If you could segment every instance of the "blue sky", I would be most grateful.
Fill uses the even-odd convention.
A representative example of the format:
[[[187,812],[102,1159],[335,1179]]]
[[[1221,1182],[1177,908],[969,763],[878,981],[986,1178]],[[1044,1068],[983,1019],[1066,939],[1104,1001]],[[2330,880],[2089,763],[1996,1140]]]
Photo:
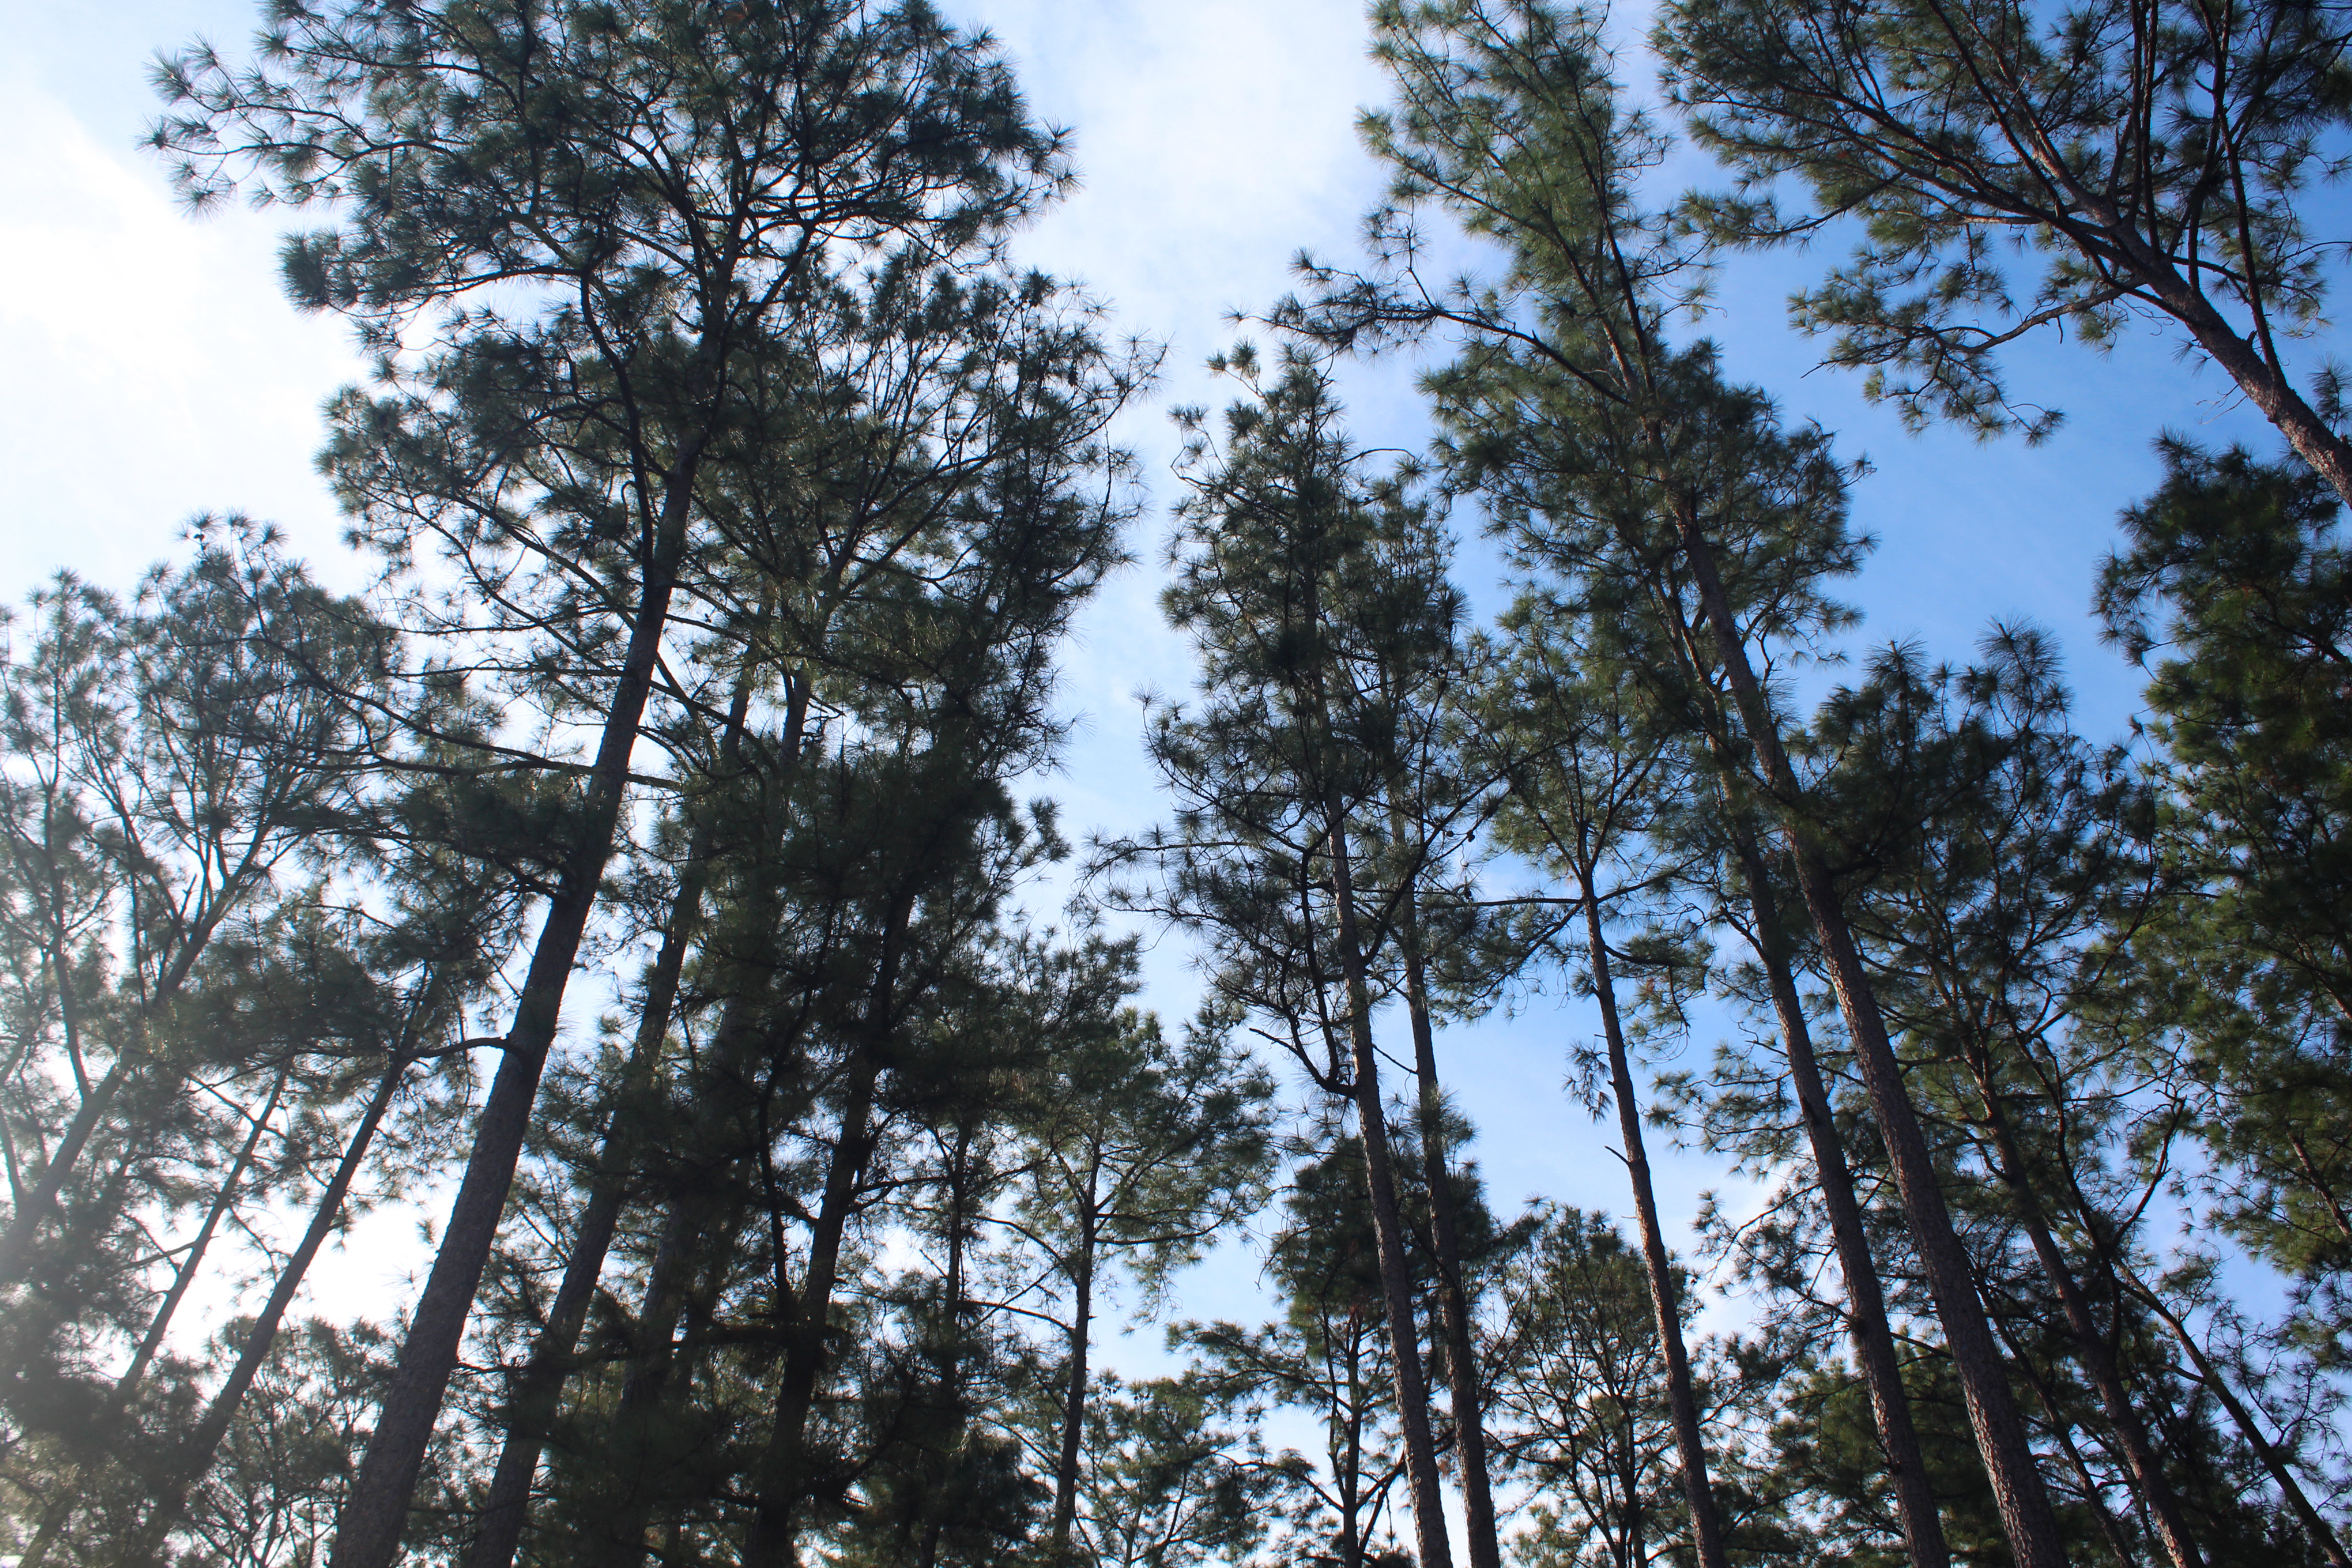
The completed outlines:
[[[199,33],[239,46],[254,14],[241,0],[122,0],[76,7],[5,0],[0,14],[12,45],[0,71],[0,336],[10,374],[0,380],[1,594],[12,601],[59,566],[119,587],[175,547],[180,524],[197,510],[240,510],[281,522],[331,579],[356,586],[364,570],[341,553],[333,508],[310,466],[321,400],[360,371],[338,323],[298,314],[276,292],[276,215],[232,210],[196,223],[173,210],[160,170],[133,145],[152,104],[143,76],[151,52]],[[1129,417],[1125,437],[1143,455],[1154,504],[1133,543],[1140,565],[1115,581],[1086,616],[1069,658],[1064,698],[1080,722],[1055,793],[1075,832],[1139,828],[1158,811],[1138,742],[1137,689],[1181,692],[1191,680],[1183,648],[1157,617],[1155,562],[1171,495],[1170,405],[1223,400],[1200,363],[1235,335],[1227,313],[1261,310],[1285,290],[1294,253],[1353,258],[1357,221],[1381,182],[1353,135],[1355,111],[1382,96],[1356,0],[943,0],[948,13],[990,26],[1005,43],[1040,113],[1074,129],[1082,187],[1019,242],[1023,260],[1080,280],[1111,309],[1114,327],[1168,345],[1160,395]],[[1952,429],[1912,437],[1786,325],[1784,300],[1828,259],[1794,253],[1730,258],[1706,322],[1735,375],[1770,387],[1792,417],[1817,419],[1874,467],[1854,493],[1856,521],[1883,542],[1850,595],[1867,615],[1860,640],[1915,639],[1935,656],[1962,658],[1993,617],[2031,619],[2058,634],[2091,732],[2119,735],[2137,699],[2137,677],[2095,640],[2087,605],[2117,509],[2155,481],[2151,440],[2162,427],[2272,448],[2275,441],[2216,373],[2184,363],[2153,328],[2102,355],[2045,337],[2012,356],[2015,392],[2070,416],[2046,445],[1980,444]],[[1601,1130],[1559,1093],[1567,1048],[1598,1030],[1585,1008],[1545,1006],[1447,1039],[1448,1077],[1482,1134],[1477,1152],[1499,1201],[1537,1194],[1623,1212],[1622,1173]],[[1424,437],[1408,364],[1351,370],[1347,385],[1362,442],[1415,447]],[[344,1263],[322,1288],[354,1309],[388,1312],[390,1279],[414,1250],[396,1247]],[[1249,1310],[1251,1269],[1230,1254],[1193,1278],[1179,1310],[1190,1316]],[[1686,1220],[1716,1171],[1704,1160],[1668,1157],[1659,1173],[1670,1210]],[[1173,1017],[1190,1011],[1181,944],[1154,949],[1152,1000]],[[1492,561],[1473,542],[1464,555],[1465,585],[1493,605]],[[1646,90],[1649,61],[1629,47],[1622,71]],[[1703,161],[1685,157],[1675,168],[1711,179]]]

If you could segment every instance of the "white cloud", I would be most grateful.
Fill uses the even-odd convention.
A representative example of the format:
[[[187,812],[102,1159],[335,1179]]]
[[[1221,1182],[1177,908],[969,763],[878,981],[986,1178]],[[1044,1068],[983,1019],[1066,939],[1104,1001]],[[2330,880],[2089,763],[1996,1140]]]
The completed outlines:
[[[0,448],[11,480],[0,543],[0,580],[20,588],[64,563],[116,586],[173,547],[178,525],[195,511],[241,510],[284,522],[310,553],[331,558],[337,529],[332,504],[311,466],[322,396],[359,373],[338,322],[299,315],[276,290],[274,224],[242,210],[196,223],[176,210],[163,177],[131,149],[102,142],[78,108],[19,79],[0,93],[0,211],[9,215],[0,257],[0,342],[5,342],[9,374],[0,384]]]

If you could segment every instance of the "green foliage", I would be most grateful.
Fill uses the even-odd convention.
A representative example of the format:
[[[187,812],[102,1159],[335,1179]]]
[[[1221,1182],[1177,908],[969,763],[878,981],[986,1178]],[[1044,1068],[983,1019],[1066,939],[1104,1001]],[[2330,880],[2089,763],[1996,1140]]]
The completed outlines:
[[[1698,139],[1733,164],[1739,190],[1696,204],[1698,220],[1740,240],[1771,242],[1856,231],[1851,259],[1791,303],[1799,325],[1832,335],[1831,361],[1869,369],[1868,393],[1894,400],[1911,425],[1948,417],[1983,435],[2019,426],[2037,437],[2056,424],[2055,412],[2014,399],[1998,370],[2001,346],[2045,325],[2104,344],[2140,316],[2168,313],[2284,428],[2284,402],[2317,427],[2287,383],[2277,338],[2319,330],[2329,269],[2303,205],[2312,185],[2336,173],[2352,92],[2341,14],[2305,0],[2242,0],[2218,6],[2095,0],[2084,5],[1752,3],[1748,0],[1689,0],[1664,11],[1654,36],[1674,101],[1689,112]],[[2039,276],[2012,278],[2011,249],[2041,258]],[[1794,184],[1811,205],[1785,212],[1779,203]]]
[[[256,65],[194,48],[163,61],[156,142],[195,206],[239,193],[315,215],[283,254],[293,298],[352,321],[382,374],[333,402],[323,468],[384,574],[362,600],[329,595],[257,524],[201,520],[189,557],[121,601],[67,576],[33,597],[0,672],[0,1536],[25,1562],[266,1568],[345,1559],[695,1568],[1410,1564],[1460,1492],[1474,1560],[1633,1568],[1710,1551],[1681,1467],[1703,1456],[1728,1564],[1906,1561],[1886,1403],[1910,1413],[1931,1508],[1958,1563],[1998,1568],[2025,1536],[1992,1480],[1985,1391],[2013,1399],[2069,1561],[2332,1563],[2352,1286],[2346,577],[2328,429],[2287,384],[2277,339],[2317,323],[2328,272],[2304,209],[2352,107],[2340,16],[2304,1],[2059,8],[1675,0],[1659,21],[1671,94],[1743,182],[1728,197],[1657,200],[1667,133],[1621,84],[1603,16],[1535,0],[1383,0],[1371,36],[1395,94],[1362,128],[1389,177],[1361,272],[1307,260],[1272,349],[1220,355],[1232,405],[1187,410],[1162,609],[1198,658],[1198,689],[1147,711],[1167,824],[1091,849],[1092,892],[1200,939],[1206,999],[1182,1029],[1141,1005],[1141,944],[1076,901],[1064,935],[1027,913],[1070,849],[1053,804],[1020,794],[1061,755],[1056,663],[1140,503],[1110,428],[1153,369],[1073,288],[1016,268],[1010,237],[1071,179],[1063,135],[1034,121],[995,44],[916,5],[814,0],[272,0]],[[2301,456],[2273,464],[2176,442],[2098,586],[2111,637],[2150,673],[2143,758],[2077,734],[2047,638],[2000,628],[1965,668],[1889,648],[1798,723],[1799,677],[1844,655],[1854,466],[1687,331],[1725,240],[1790,239],[1853,216],[1865,245],[1797,309],[1911,419],[2048,428],[1998,377],[2000,344],[2047,322],[2105,342],[2136,310],[2167,311],[2278,421]],[[1755,1184],[1702,1200],[1702,1255],[1676,1264],[1646,1194],[1640,1248],[1598,1213],[1491,1209],[1437,1042],[1560,963],[1605,1016],[1622,1151],[1647,1194],[1633,1047],[1678,1043],[1728,1001],[1742,1036],[1662,1082],[1654,1113]],[[467,1165],[446,1273],[400,1327],[302,1320],[305,1269],[361,1213],[439,1187]],[[1437,338],[1432,458],[1390,462],[1347,434],[1336,356]],[[1268,1321],[1176,1323],[1170,1376],[1105,1371],[1104,1317],[1178,1317],[1190,1268],[1259,1255]],[[1444,514],[1470,502],[1500,545],[1512,602],[1475,629]],[[1849,1371],[1860,1279],[1883,1288],[1895,1352]],[[1427,277],[1439,223],[1486,247],[1486,276]],[[1732,1339],[1690,1338],[1717,1286],[1750,1310]],[[2252,1314],[2258,1265],[2291,1279],[2293,1321]],[[1855,1076],[1874,1019],[1893,1036],[1892,1086]],[[1997,1348],[1965,1353],[1949,1268]],[[1789,1102],[1807,1029],[1827,1088]],[[2013,290],[2000,238],[2047,263]],[[2166,1205],[2188,1200],[2211,1225],[2176,1240]],[[1570,1087],[1601,1103],[1597,1052]]]
[[[2346,1196],[2352,1150],[2340,1132],[2352,1096],[2344,1017],[2352,989],[2352,932],[2345,914],[2347,813],[2352,813],[2352,707],[2345,700],[2347,596],[2344,550],[2334,539],[2336,498],[2301,464],[2260,462],[2240,448],[2216,455],[2168,440],[2164,486],[2124,514],[2126,547],[2111,557],[2101,577],[2098,603],[2114,637],[2149,671],[2147,731],[2157,743],[2158,846],[2182,886],[2142,940],[2155,970],[2145,1003],[2150,1026],[2178,1034],[2188,1053],[2197,1132],[2213,1151],[2220,1216],[2237,1235],[2333,1302],[2352,1252]],[[2330,1305],[2312,1326],[2341,1334],[2343,1311]]]
[[[1250,1554],[1269,1529],[1265,1510],[1283,1479],[1237,1436],[1215,1423],[1231,1415],[1206,1382],[1190,1377],[1124,1384],[1108,1379],[1091,1401],[1085,1480],[1087,1549],[1091,1562],[1108,1568],[1179,1568],[1260,1561]]]

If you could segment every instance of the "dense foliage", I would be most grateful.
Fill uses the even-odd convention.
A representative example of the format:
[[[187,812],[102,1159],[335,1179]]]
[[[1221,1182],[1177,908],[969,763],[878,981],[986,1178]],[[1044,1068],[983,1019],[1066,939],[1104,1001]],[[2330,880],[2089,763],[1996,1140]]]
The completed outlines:
[[[1055,689],[1074,616],[1131,551],[1144,494],[1111,429],[1152,374],[1072,287],[1015,265],[1016,232],[1072,175],[992,44],[911,0],[272,0],[257,60],[169,57],[153,141],[196,205],[243,194],[310,213],[283,267],[295,300],[349,319],[382,373],[331,402],[322,464],[380,574],[356,597],[328,593],[267,526],[208,518],[125,599],[62,573],[8,623],[0,702],[0,1541],[18,1565],[638,1564],[1450,1566],[2333,1563],[2352,1514],[2352,586],[2335,517],[2352,479],[2334,381],[2297,389],[2281,340],[2319,331],[2329,262],[2298,202],[2343,153],[2352,24],[2315,3],[1675,0],[1654,39],[1672,102],[1740,181],[1729,196],[1661,192],[1668,136],[1622,83],[1601,16],[1540,0],[1384,0],[1371,24],[1395,96],[1363,129],[1392,180],[1360,267],[1307,258],[1257,346],[1219,355],[1230,406],[1183,409],[1161,603],[1196,678],[1146,715],[1163,821],[1078,850],[1036,784],[1068,729]],[[1794,308],[1916,421],[2046,427],[2001,382],[1993,351],[2043,322],[2107,335],[2138,310],[2175,322],[2280,429],[2276,458],[2172,438],[2095,587],[2110,638],[2148,678],[2132,737],[2079,733],[2047,635],[2000,625],[1962,659],[1854,646],[1841,587],[1867,563],[1835,438],[1731,378],[1689,314],[1725,245],[1771,243],[1858,219],[1861,248]],[[1592,1009],[1558,1114],[1626,1171],[1626,1215],[1495,1205],[1445,1072],[1466,1024],[1547,990]],[[314,1315],[312,1268],[365,1215],[426,1215],[416,1295],[352,1321]],[[1423,351],[1431,446],[1400,462],[1348,435],[1345,358]],[[1679,1257],[1651,1172],[1669,1138],[1750,1183],[1759,1207],[1709,1211]],[[1141,937],[1164,927],[1191,941],[1202,997],[1179,1025],[1143,1005]],[[1202,1320],[1184,1286],[1210,1255],[1261,1279],[1262,1318]],[[1448,518],[1490,531],[1507,606],[1479,625]],[[1108,1329],[1164,1329],[1169,1366],[1104,1365]],[[1990,249],[2008,234],[2046,267],[2019,304]],[[1490,265],[1444,282],[1422,270],[1442,228]]]

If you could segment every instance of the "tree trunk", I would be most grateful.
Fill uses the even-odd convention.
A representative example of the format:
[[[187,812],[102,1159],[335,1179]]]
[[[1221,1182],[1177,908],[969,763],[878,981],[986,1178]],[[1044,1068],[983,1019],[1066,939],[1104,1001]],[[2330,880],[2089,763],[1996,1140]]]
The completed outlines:
[[[612,1421],[612,1458],[605,1465],[625,1471],[589,1560],[602,1568],[634,1568],[645,1559],[662,1459],[652,1447],[669,1392],[679,1320],[692,1321],[697,1259],[719,1215],[709,1185],[742,1153],[729,1125],[736,1107],[730,1097],[706,1089],[696,1095],[697,1121],[688,1140],[689,1157],[708,1168],[675,1190],[641,1304],[635,1343]],[[755,1054],[764,1051],[772,1067],[798,1038],[798,1023],[786,1032],[775,1030],[763,951],[729,956],[723,969],[728,1002],[704,1058],[722,1083],[730,1073],[750,1073]],[[762,870],[735,923],[758,942],[782,919],[774,880]],[[761,821],[773,823],[788,796],[794,766],[788,762],[766,785]],[[805,682],[797,689],[787,731],[795,756],[806,712]]]
[[[146,1369],[161,1348],[170,1324],[194,1281],[221,1219],[228,1211],[287,1087],[291,1072],[280,1070],[268,1099],[234,1159],[164,1300],[161,1303],[131,1363],[111,1391],[114,1404],[119,1407],[143,1377]],[[31,1568],[33,1560],[28,1556],[20,1568]]]
[[[2101,1331],[2091,1305],[2057,1244],[2039,1196],[2025,1176],[2021,1155],[1983,1063],[1971,1062],[1997,1160],[1996,1173],[2010,1193],[2047,1281],[2058,1295],[2083,1369],[2089,1373],[2141,1498],[2175,1568],[2204,1568],[2146,1427],[2129,1396],[2107,1341]]]
[[[1694,1381],[1681,1325],[1671,1261],[1657,1209],[1628,1054],[1619,1016],[1592,870],[1588,829],[1580,823],[1578,870],[1595,994],[1601,1014],[1624,1155],[1634,1197],[1653,1308],[1667,1372],[1668,1392],[1694,1543],[1702,1568],[1728,1568],[1721,1521],[1711,1484]]]
[[[631,1098],[649,1090],[665,1048],[685,959],[699,924],[709,872],[715,826],[707,816],[696,822],[656,959],[648,974],[620,1101],[602,1142],[595,1180],[546,1322],[509,1396],[508,1432],[466,1561],[466,1568],[510,1568],[528,1517],[530,1489],[576,1352],[591,1303],[625,1205],[630,1138],[623,1119]],[[739,761],[752,688],[749,658],[732,697],[720,748],[721,773]],[[795,767],[807,702],[806,680],[793,682],[782,758],[786,768]]]
[[[1362,1525],[1360,1520],[1365,1397],[1365,1382],[1361,1367],[1363,1335],[1359,1331],[1356,1313],[1349,1311],[1346,1366],[1348,1381],[1343,1409],[1345,1465],[1338,1476],[1341,1520],[1339,1568],[1360,1568],[1365,1557]],[[1328,1316],[1325,1316],[1325,1333],[1328,1337]]]
[[[175,1457],[139,1538],[141,1545],[131,1556],[135,1563],[152,1560],[182,1516],[189,1492],[209,1469],[215,1455],[242,1402],[266,1360],[286,1312],[289,1310],[310,1267],[337,1225],[345,1200],[381,1122],[411,1064],[405,1057],[396,1058],[384,1073],[352,1135],[343,1156],[319,1201],[303,1238],[282,1268],[269,1298],[247,1332],[237,1363],[207,1405],[179,1456]]]
[[[1885,1307],[1882,1283],[1872,1255],[1854,1187],[1787,954],[1779,942],[1780,916],[1765,863],[1750,833],[1735,827],[1734,844],[1748,884],[1758,952],[1784,1041],[1791,1081],[1802,1113],[1843,1278],[1856,1355],[1871,1395],[1882,1450],[1891,1474],[1908,1554],[1916,1568],[1949,1568],[1949,1553],[1926,1469]]]
[[[2044,1381],[2029,1368],[2025,1373],[2042,1407],[2053,1439],[2075,1476],[2088,1510],[2093,1515],[2118,1568],[2142,1568],[2142,1560],[2131,1544],[2112,1511],[2106,1507],[2096,1479]],[[2004,1333],[2002,1337],[2015,1357],[2017,1349],[2013,1337]]]
[[[193,1283],[221,1218],[228,1210],[282,1097],[289,1074],[281,1070],[268,1100],[235,1159],[190,1246],[188,1253],[126,1370],[117,1378],[108,1398],[106,1422],[118,1418],[163,1342],[172,1321]],[[86,1464],[76,1464],[74,1482],[46,1509],[32,1542],[25,1550],[16,1568],[40,1568],[79,1503],[80,1488],[89,1471]]]
[[[1371,1033],[1370,993],[1356,914],[1348,837],[1336,799],[1325,803],[1338,941],[1346,988],[1354,1093],[1384,1297],[1421,1568],[1452,1568],[1451,1544],[1445,1523],[1407,1259],[1380,1089],[1378,1058]]]
[[[1951,1220],[1933,1162],[1837,892],[1801,819],[1801,788],[1780,747],[1779,734],[1725,595],[1711,547],[1698,531],[1696,514],[1685,506],[1678,520],[1684,551],[1746,731],[1780,812],[1782,837],[1858,1061],[1963,1393],[1970,1421],[2017,1568],[2063,1568],[2066,1561],[2055,1519],[1965,1252]]]
[[[530,1491],[604,1266],[625,1205],[625,1162],[618,1157],[621,1131],[616,1120],[602,1142],[598,1180],[586,1205],[557,1293],[509,1401],[508,1431],[467,1560],[467,1568],[510,1568],[528,1515]],[[691,862],[686,873],[693,887],[680,890],[650,979],[628,1069],[631,1081],[650,1084],[659,1038],[666,1035],[686,942],[681,933],[690,897],[698,904],[702,879]]]
[[[967,1299],[965,1279],[965,1249],[968,1229],[972,1226],[972,1173],[970,1160],[974,1131],[969,1121],[959,1125],[956,1148],[950,1163],[948,1256],[943,1291],[950,1315],[949,1347],[940,1379],[941,1393],[950,1402],[960,1428],[969,1420],[963,1367],[964,1320]],[[936,1568],[945,1522],[939,1507],[939,1489],[948,1476],[944,1463],[931,1469],[932,1496],[925,1499],[923,1528],[917,1552],[917,1568]]]
[[[329,1568],[394,1568],[415,1489],[530,1126],[541,1078],[556,1037],[564,994],[613,848],[628,789],[628,775],[685,544],[693,480],[703,445],[698,437],[678,451],[649,551],[634,626],[593,765],[585,823],[549,905],[492,1087],[478,1118],[474,1146],[427,1283],[419,1300],[360,1472],[337,1521]]]
[[[1444,1121],[1442,1089],[1434,1061],[1433,1036],[1415,909],[1409,892],[1402,911],[1407,1009],[1414,1043],[1423,1175],[1430,1193],[1433,1249],[1439,1270],[1442,1328],[1446,1339],[1451,1402],[1458,1445],[1458,1468],[1465,1492],[1465,1531],[1472,1568],[1502,1568],[1498,1530],[1489,1476],[1489,1458],[1484,1423],[1484,1388],[1471,1332],[1470,1307],[1462,1261]]]
[[[2240,1398],[2183,1321],[2126,1266],[2126,1278],[2132,1289],[2168,1329],[2189,1358],[2196,1382],[2212,1393],[2255,1452],[2314,1543],[2319,1547],[2335,1568],[2352,1568],[2352,1557],[2300,1484],[2276,1445],[2264,1434],[2252,1409]]]
[[[44,1169],[41,1180],[18,1206],[5,1235],[0,1235],[0,1284],[15,1283],[28,1270],[35,1258],[35,1242],[41,1224],[54,1207],[67,1181],[104,1114],[130,1076],[138,1054],[127,1047],[82,1101],[72,1122]]]
[[[184,932],[179,951],[160,972],[131,1016],[133,1040],[121,1050],[100,1082],[87,1093],[33,1192],[19,1204],[5,1233],[0,1233],[0,1285],[16,1283],[32,1266],[37,1235],[105,1114],[141,1063],[147,1061],[147,1020],[178,994],[212,936],[235,905],[226,887],[219,905],[202,924]],[[73,1027],[72,1014],[66,1005],[69,994],[60,978],[59,999],[69,1033]],[[244,870],[229,879],[232,889],[244,879]]]
[[[678,1320],[684,1315],[709,1206],[701,1194],[688,1193],[675,1198],[665,1220],[642,1300],[631,1353],[613,1417],[611,1445],[602,1457],[602,1484],[609,1501],[601,1528],[589,1526],[597,1537],[581,1548],[580,1560],[599,1568],[633,1568],[643,1562],[664,1458],[654,1450],[654,1433],[674,1363]]]
[[[2071,177],[2066,183],[2107,231],[2105,237],[2128,258],[2165,310],[2181,322],[2198,345],[2212,359],[2347,505],[2352,505],[2352,449],[2308,404],[2280,368],[2239,333],[2212,301],[2098,194]]]
[[[1081,1215],[1079,1253],[1072,1272],[1073,1307],[1067,1339],[1069,1364],[1064,1400],[1064,1422],[1057,1464],[1051,1528],[1050,1563],[1060,1564],[1069,1561],[1070,1541],[1075,1517],[1079,1467],[1084,1447],[1095,1258],[1095,1217],[1090,1168],[1087,1209]]]
[[[901,898],[890,912],[862,1037],[849,1063],[840,1128],[820,1207],[811,1229],[808,1260],[787,1341],[771,1438],[756,1476],[755,1511],[743,1556],[744,1568],[788,1568],[795,1562],[799,1505],[806,1489],[805,1430],[830,1346],[830,1306],[845,1237],[876,1134],[870,1123],[883,1049],[894,1024],[899,949],[911,911],[911,897]]]

